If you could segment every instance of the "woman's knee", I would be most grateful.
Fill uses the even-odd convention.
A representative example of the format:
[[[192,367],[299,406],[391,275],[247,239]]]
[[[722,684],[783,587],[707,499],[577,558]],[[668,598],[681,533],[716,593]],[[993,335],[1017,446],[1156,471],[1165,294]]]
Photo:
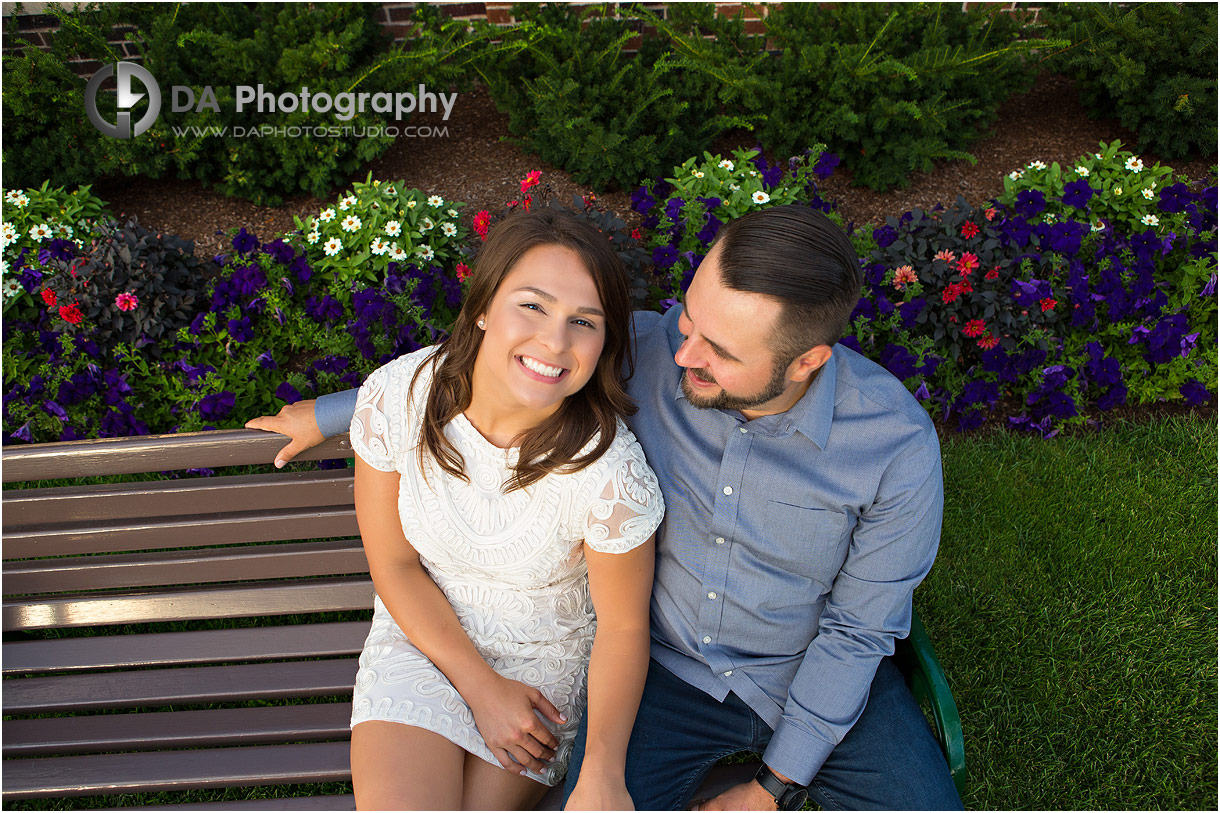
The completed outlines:
[[[444,737],[426,730],[402,724],[382,721],[367,721],[352,728],[351,753],[352,778],[357,810],[397,810],[458,809],[462,800],[462,773],[464,750]]]

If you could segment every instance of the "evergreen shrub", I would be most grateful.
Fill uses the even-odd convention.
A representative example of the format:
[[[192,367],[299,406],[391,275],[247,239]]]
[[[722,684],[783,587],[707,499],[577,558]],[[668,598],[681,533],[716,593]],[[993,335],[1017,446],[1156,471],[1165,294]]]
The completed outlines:
[[[1039,16],[1051,36],[1069,39],[1071,46],[1055,58],[1054,65],[1060,71],[1076,79],[1082,104],[1096,117],[1117,117],[1122,125],[1138,134],[1138,149],[1170,158],[1215,154],[1217,138],[1217,8],[1214,2],[1120,4],[1064,3],[1047,5]]]

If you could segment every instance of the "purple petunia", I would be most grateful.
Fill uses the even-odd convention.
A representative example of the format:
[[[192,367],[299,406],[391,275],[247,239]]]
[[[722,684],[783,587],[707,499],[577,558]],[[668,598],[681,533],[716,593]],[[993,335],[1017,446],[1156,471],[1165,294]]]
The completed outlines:
[[[818,160],[813,169],[814,174],[823,179],[830,177],[840,162],[839,156],[832,152],[825,152],[820,155]]]
[[[1095,192],[1087,180],[1081,179],[1065,185],[1062,200],[1064,204],[1083,210],[1085,209],[1090,199],[1094,196]]]
[[[1158,206],[1159,210],[1168,213],[1180,213],[1186,210],[1187,205],[1194,201],[1188,186],[1184,183],[1176,183],[1165,187],[1160,190]]]
[[[296,257],[294,249],[281,238],[276,239],[263,245],[262,251],[270,256],[277,262],[283,264],[288,264]]]
[[[234,250],[240,255],[248,254],[258,248],[259,243],[256,237],[248,232],[244,227],[241,227],[237,235],[234,236],[232,243]]]
[[[903,381],[916,375],[916,364],[919,358],[906,348],[896,344],[890,343],[882,350],[878,362],[897,378]]]
[[[1046,206],[1044,194],[1038,190],[1024,190],[1018,193],[1015,208],[1017,213],[1026,218],[1034,217],[1044,211]]]
[[[239,319],[230,319],[227,323],[227,327],[230,338],[239,343],[243,343],[252,339],[254,335],[250,319],[246,316],[243,316]]]
[[[302,400],[302,396],[292,385],[287,382],[282,382],[277,388],[275,392],[275,397],[288,403],[292,404]]]
[[[632,209],[644,215],[656,205],[656,200],[650,193],[646,186],[641,186],[631,193]]]
[[[685,206],[685,201],[678,196],[667,201],[664,211],[667,218],[676,223],[680,220],[682,208]]]
[[[1192,378],[1185,382],[1178,390],[1188,405],[1193,406],[1200,405],[1212,400],[1214,396],[1204,385],[1197,380]]]
[[[197,410],[200,416],[205,420],[219,420],[229,416],[235,404],[236,398],[235,393],[228,391],[221,392],[205,396],[198,401]]]

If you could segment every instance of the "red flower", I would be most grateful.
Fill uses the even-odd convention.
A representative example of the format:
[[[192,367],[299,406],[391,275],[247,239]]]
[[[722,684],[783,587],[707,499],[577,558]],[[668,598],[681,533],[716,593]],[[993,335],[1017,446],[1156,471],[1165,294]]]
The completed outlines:
[[[983,335],[986,331],[984,320],[978,319],[972,319],[962,329],[962,334],[973,339]]]
[[[636,227],[631,234],[632,239],[637,240],[642,240],[643,236],[640,228]]]
[[[947,304],[955,301],[963,292],[963,286],[957,283],[951,283],[942,291],[942,301]]]
[[[133,310],[138,306],[139,302],[138,298],[133,294],[125,292],[117,295],[115,301],[115,305],[122,311],[129,311]]]
[[[1045,312],[1054,308],[1057,304],[1057,300],[1050,298],[1044,298],[1038,301],[1041,306],[1042,312]]]
[[[965,252],[958,260],[956,265],[957,271],[964,276],[968,276],[979,266],[978,256],[970,252]]]
[[[984,214],[986,221],[992,221],[997,213],[997,211],[994,207],[990,207],[985,210]]]
[[[41,292],[41,296],[45,304],[49,307],[55,307],[57,303],[57,297],[54,291],[50,289],[43,289]]]
[[[979,229],[977,225],[970,221],[966,221],[961,228],[961,235],[966,238],[971,238],[975,236],[979,233]]]
[[[486,240],[490,224],[490,213],[486,210],[481,210],[473,217],[473,229],[479,235],[482,240]]]
[[[471,272],[469,267],[464,263],[458,263],[455,270],[456,276],[459,281],[464,281],[469,277]]]
[[[987,272],[984,278],[987,281],[993,281],[999,278],[999,267],[997,266]]]
[[[525,212],[529,212],[532,201],[532,196],[525,196],[523,200],[523,207]]]
[[[522,179],[520,183],[520,190],[522,194],[526,193],[530,188],[539,184],[539,180],[541,173],[540,171],[533,171],[527,174],[526,178]]]
[[[999,338],[991,334],[987,334],[977,340],[977,345],[981,348],[990,350],[999,344]]]
[[[74,303],[71,306],[59,306],[59,314],[64,320],[73,325],[80,324],[83,320],[83,314],[78,304]]]

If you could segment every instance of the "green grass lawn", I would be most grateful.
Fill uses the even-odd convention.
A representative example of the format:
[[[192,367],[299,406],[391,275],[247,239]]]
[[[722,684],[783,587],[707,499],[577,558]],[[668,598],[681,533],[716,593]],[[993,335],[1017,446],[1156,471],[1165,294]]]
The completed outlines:
[[[1100,432],[1044,440],[1006,433],[943,439],[946,498],[944,530],[938,561],[915,598],[958,702],[965,736],[969,783],[964,803],[974,809],[1217,809],[1217,420],[1186,417],[1141,424],[1119,424]],[[323,786],[216,791],[136,797],[16,802],[10,809],[54,809],[346,792],[342,783]]]
[[[970,781],[964,801],[968,808],[1045,809],[1217,809],[1217,428],[1215,419],[1178,418],[1046,441],[1004,433],[977,439],[947,437],[942,440],[946,497],[944,529],[937,563],[915,597],[961,711]]]

